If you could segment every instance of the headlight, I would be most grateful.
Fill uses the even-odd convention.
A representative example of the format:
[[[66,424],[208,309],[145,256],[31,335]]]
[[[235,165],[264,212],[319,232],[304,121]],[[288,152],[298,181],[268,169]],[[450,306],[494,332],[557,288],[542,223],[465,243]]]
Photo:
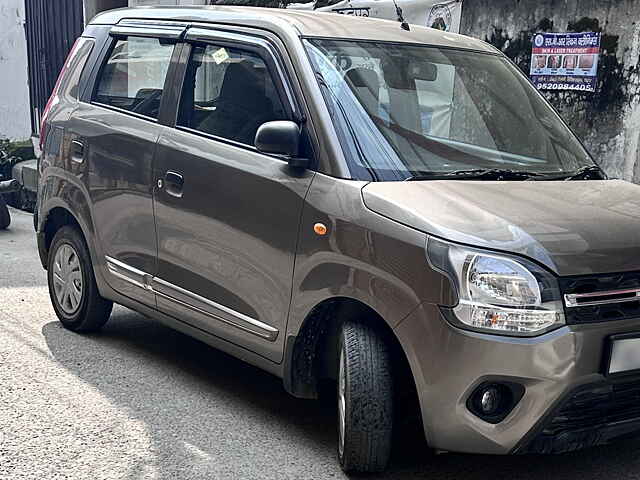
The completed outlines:
[[[554,276],[534,263],[518,257],[498,254],[460,246],[429,237],[427,248],[427,256],[432,266],[445,274],[454,282],[459,296],[458,305],[452,308],[443,308],[446,318],[459,327],[508,335],[521,336],[529,336],[538,335],[564,324],[564,312],[557,280]]]

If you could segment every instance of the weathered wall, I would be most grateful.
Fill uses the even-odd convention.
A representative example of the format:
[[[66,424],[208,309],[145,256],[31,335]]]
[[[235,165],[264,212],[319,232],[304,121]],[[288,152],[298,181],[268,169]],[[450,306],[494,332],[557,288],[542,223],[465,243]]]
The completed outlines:
[[[580,92],[544,92],[546,96],[576,132],[597,160],[610,175],[640,183],[640,78],[639,73],[640,51],[640,0],[464,0],[461,32],[485,40],[501,49],[528,74],[530,68],[532,35],[536,32],[601,31],[603,36],[598,89],[596,93]]]
[[[25,11],[24,0],[0,0],[0,138],[21,139],[29,138],[31,130],[29,115],[29,96],[27,74],[27,58],[24,25]]]

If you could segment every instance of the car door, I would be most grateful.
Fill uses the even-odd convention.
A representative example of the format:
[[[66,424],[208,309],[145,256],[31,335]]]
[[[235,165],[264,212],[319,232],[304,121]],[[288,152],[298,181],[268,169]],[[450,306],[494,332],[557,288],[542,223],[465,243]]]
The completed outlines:
[[[153,284],[158,300],[158,308],[197,327],[275,361],[281,361],[291,292],[292,278],[299,225],[304,199],[313,175],[311,171],[292,170],[284,159],[260,153],[252,144],[259,124],[273,120],[296,119],[296,107],[273,46],[262,38],[193,28],[188,31],[182,59],[185,65],[182,95],[175,128],[165,128],[159,138],[155,162],[156,188],[154,198],[158,248],[158,272]]]
[[[152,165],[156,144],[160,131],[158,116],[171,60],[177,45],[177,38],[185,28],[163,29],[114,27],[90,93],[88,102],[80,103],[69,123],[74,138],[70,145],[72,159],[79,165],[84,164],[83,173],[92,207],[93,224],[103,257],[97,260],[107,266],[107,280],[114,289],[134,299],[155,307],[155,295],[146,285],[156,270],[157,249],[152,198],[154,179]]]

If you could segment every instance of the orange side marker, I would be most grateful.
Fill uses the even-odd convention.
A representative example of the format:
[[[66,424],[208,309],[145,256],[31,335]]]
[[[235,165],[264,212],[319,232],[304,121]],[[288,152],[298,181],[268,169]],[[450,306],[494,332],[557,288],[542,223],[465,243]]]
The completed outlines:
[[[328,231],[328,228],[322,223],[316,223],[313,228],[314,228],[314,231],[317,235],[322,236],[326,235]]]

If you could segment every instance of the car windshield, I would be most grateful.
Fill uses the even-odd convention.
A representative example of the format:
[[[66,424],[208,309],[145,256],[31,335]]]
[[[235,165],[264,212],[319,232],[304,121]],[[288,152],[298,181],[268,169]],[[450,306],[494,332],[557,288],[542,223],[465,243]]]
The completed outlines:
[[[369,41],[308,39],[304,41],[354,179],[392,181],[462,176],[492,179],[502,174],[501,179],[530,179],[560,178],[598,169],[584,148],[555,112],[512,63],[500,55],[453,49]]]

